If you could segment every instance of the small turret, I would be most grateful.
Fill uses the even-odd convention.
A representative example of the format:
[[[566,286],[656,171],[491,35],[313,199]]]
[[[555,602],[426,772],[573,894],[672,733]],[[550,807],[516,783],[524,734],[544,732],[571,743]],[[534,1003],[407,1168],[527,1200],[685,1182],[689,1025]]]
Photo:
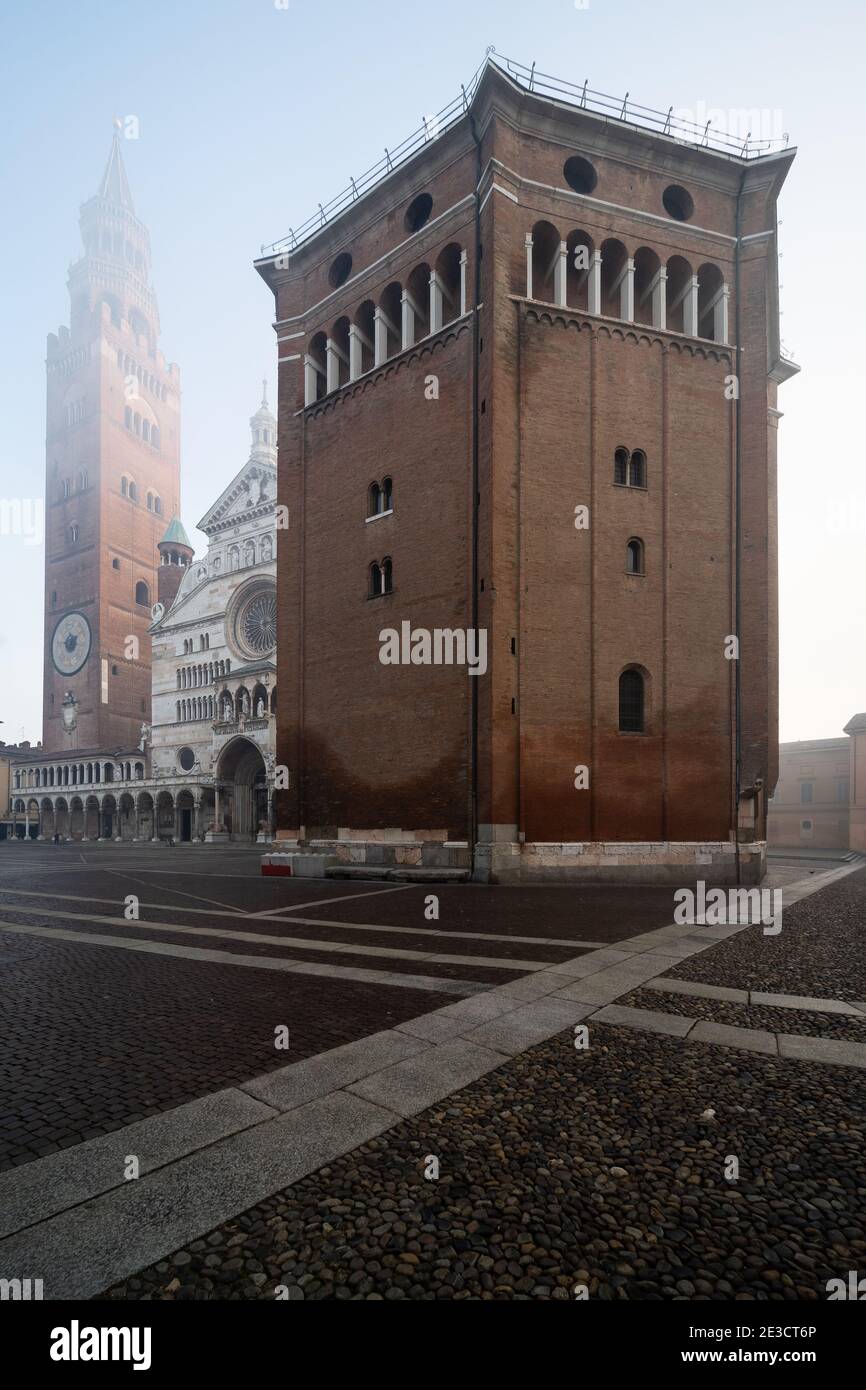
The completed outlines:
[[[173,518],[157,547],[160,555],[160,565],[158,571],[158,601],[165,606],[166,612],[170,611],[188,566],[192,563],[194,552],[180,518]]]
[[[267,403],[267,382],[263,379],[263,395],[260,409],[250,418],[251,438],[251,459],[277,466],[277,422]]]

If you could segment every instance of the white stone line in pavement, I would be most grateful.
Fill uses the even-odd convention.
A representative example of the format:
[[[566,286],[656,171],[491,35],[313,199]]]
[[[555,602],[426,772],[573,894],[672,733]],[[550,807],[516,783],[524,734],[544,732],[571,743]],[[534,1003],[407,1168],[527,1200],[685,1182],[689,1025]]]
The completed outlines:
[[[636,950],[619,942],[616,962],[607,951],[596,951],[597,969],[587,969],[589,955],[479,993],[381,1034],[288,1066],[236,1088],[281,1114],[168,1162],[146,1176],[28,1226],[0,1242],[0,1264],[44,1276],[47,1298],[90,1297],[206,1233],[217,1225],[398,1123],[400,1117],[433,1104],[522,1051],[564,1030],[561,993],[594,979],[614,998],[633,990],[650,965],[652,979],[662,959],[679,964],[683,956],[663,958],[651,950],[693,930],[687,926],[644,935]],[[780,1053],[859,1065],[850,1049],[864,1046],[781,1035]],[[13,1194],[17,1182],[33,1194],[53,1156],[13,1170],[8,1176]],[[501,1051],[469,1040],[485,1023],[502,1019]],[[567,1000],[573,1022],[611,1012],[591,1001]],[[75,1166],[87,1165],[87,1143],[62,1151],[73,1183]],[[673,1019],[670,1027],[693,1038],[703,1022],[655,1013],[655,1019]],[[393,1034],[421,1050],[395,1061]],[[128,1135],[140,1122],[105,1137],[129,1153]],[[821,884],[809,879],[801,896],[808,896],[842,874],[831,871]],[[515,991],[528,986],[544,997],[527,1004]],[[707,1026],[700,1035],[719,1042],[718,1027]],[[28,933],[58,935],[57,929],[23,928]],[[623,975],[623,956],[633,969]],[[754,1035],[759,1030],[727,1030]],[[579,977],[567,967],[580,965]],[[298,1102],[305,1093],[317,1099]]]
[[[232,906],[221,901],[211,899],[202,894],[192,894],[175,888],[170,890],[174,895],[192,898],[196,902],[206,903],[221,910],[232,911]],[[150,888],[148,881],[128,872],[116,868],[105,871],[111,876],[122,879],[125,883],[132,882],[139,884]]]
[[[438,927],[413,927],[398,925],[349,922],[338,920],[301,917],[292,919],[284,925],[292,924],[338,928],[352,931],[431,936],[462,940],[500,941],[508,943],[565,947],[590,950],[604,948],[608,943],[591,940],[538,936],[525,936],[445,929]],[[139,907],[158,911],[183,913],[246,920],[271,917],[274,921],[282,923],[282,919],[271,914],[245,912],[241,909],[221,911],[175,904],[152,903],[140,900]],[[92,896],[65,894],[0,888],[0,899],[7,896],[23,896],[48,899],[57,902],[103,903],[118,908],[118,898],[99,898]],[[0,906],[10,911],[35,911],[4,901]],[[96,916],[93,920],[112,921],[109,917]],[[52,915],[46,909],[42,915]]]
[[[280,957],[249,956],[238,953],[177,945],[172,943],[102,935],[22,924],[13,924],[0,921],[0,931],[147,953],[257,969],[264,969],[293,974],[306,974],[450,994],[468,994],[487,988],[483,983],[443,977],[400,974],[393,972],[319,963],[297,961]],[[467,964],[466,958],[461,958],[461,963]]]
[[[660,977],[646,981],[644,987],[648,989],[689,996],[721,1000],[749,1005],[759,1005],[857,1017],[863,1017],[866,1012],[866,1005],[818,997],[793,995],[781,993],[769,993],[718,986],[687,980],[675,980]]]
[[[131,921],[125,918],[36,908],[19,907],[11,909],[22,914],[55,917],[62,919],[150,930],[163,933],[188,935],[198,939],[213,938],[245,943],[282,946],[291,950],[415,960],[428,963],[465,965],[472,964],[492,969],[531,972],[545,969],[551,962],[528,959],[444,954],[437,952],[387,946],[383,947],[310,938],[280,937],[257,933],[210,927],[197,927],[139,919]]]
[[[608,1005],[590,1014],[588,1021],[623,1026],[641,1031],[665,1034],[692,1042],[702,1042],[758,1052],[767,1055],[834,1065],[844,1065],[866,1069],[866,1043],[802,1035],[793,1035],[671,1014],[659,1011],[615,1005]]]
[[[238,1089],[228,1088],[93,1139],[0,1174],[0,1238],[115,1188],[124,1186],[128,1155],[137,1157],[141,1176],[187,1154],[277,1115],[278,1111]]]
[[[0,1241],[0,1267],[5,1271],[40,1270],[46,1299],[85,1299],[113,1284],[214,1227],[392,1127],[398,1118],[387,1110],[341,1091],[256,1125],[189,1154],[160,1169]]]
[[[288,905],[247,914],[252,917],[268,916],[346,901],[392,893],[404,892],[411,888],[416,888],[420,885],[411,883],[387,887],[379,890],[363,891],[357,891],[351,894],[305,902],[290,906]]]

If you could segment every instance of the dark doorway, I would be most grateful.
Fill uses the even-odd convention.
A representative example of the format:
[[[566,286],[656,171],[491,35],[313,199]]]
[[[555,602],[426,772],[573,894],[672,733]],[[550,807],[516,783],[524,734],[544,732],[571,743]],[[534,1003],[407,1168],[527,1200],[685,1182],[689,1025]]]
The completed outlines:
[[[190,842],[192,837],[192,811],[188,808],[181,808],[179,812],[180,818],[180,838],[182,842]]]

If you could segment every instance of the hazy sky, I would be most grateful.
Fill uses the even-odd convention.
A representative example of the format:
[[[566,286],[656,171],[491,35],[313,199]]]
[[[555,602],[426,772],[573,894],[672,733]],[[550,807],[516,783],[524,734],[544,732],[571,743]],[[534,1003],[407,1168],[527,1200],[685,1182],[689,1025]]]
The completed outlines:
[[[799,151],[780,204],[782,338],[804,371],[780,390],[781,738],[834,737],[854,712],[866,710],[866,471],[853,407],[859,399],[854,330],[862,321],[862,57],[866,44],[863,8],[852,0],[735,0],[713,7],[688,0],[592,0],[582,9],[571,0],[438,0],[434,3],[279,0],[80,0],[75,4],[5,4],[0,43],[0,262],[2,278],[0,499],[37,499],[44,493],[45,336],[68,320],[67,269],[79,253],[78,208],[95,192],[107,158],[114,116],[137,116],[141,138],[122,147],[137,213],[150,229],[165,356],[182,367],[182,516],[196,546],[204,540],[192,527],[248,456],[248,418],[259,403],[261,377],[276,385],[272,298],[251,265],[260,248],[298,224],[456,95],[481,62],[487,46],[553,74],[657,108],[702,112],[760,109],[767,134],[786,131]],[[20,536],[0,535],[0,655],[5,673],[0,735],[8,741],[41,738],[43,549]]]

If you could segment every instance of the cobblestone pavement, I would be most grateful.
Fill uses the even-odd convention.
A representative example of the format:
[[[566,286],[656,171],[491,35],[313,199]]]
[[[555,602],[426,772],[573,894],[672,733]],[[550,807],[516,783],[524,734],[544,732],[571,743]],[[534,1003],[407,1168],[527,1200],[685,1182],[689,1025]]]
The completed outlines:
[[[866,1001],[866,897],[864,893],[865,870],[846,877],[786,912],[783,905],[783,930],[776,936],[750,931],[733,937],[712,950],[694,957],[668,972],[671,979],[691,980],[769,993],[816,996],[845,1001]]]
[[[387,886],[380,884],[261,878],[258,848],[5,844],[0,845],[0,1170],[16,1166],[272,1069],[390,1027],[449,1002],[443,989],[484,989],[524,974],[526,960],[550,964],[579,954],[581,939],[601,945],[668,922],[673,908],[670,890],[541,888],[493,889],[467,885]],[[355,973],[359,978],[283,973],[263,966],[288,960]],[[290,1029],[290,1052],[275,1050],[274,1029],[281,1024]],[[124,919],[125,901],[130,894],[139,897],[139,921]],[[203,949],[220,953],[217,961],[164,953]],[[439,921],[425,918],[425,902],[432,892],[439,898]],[[97,944],[107,938],[150,947],[144,951]],[[387,971],[391,983],[362,978],[369,971]],[[262,968],[231,960],[240,955],[262,960]],[[59,931],[75,932],[75,939],[50,938]]]
[[[114,1299],[573,1299],[581,1286],[600,1299],[810,1300],[827,1298],[827,1282],[866,1266],[865,1071],[789,1060],[591,1022],[588,1050],[577,1049],[571,1029],[515,1057],[475,1082],[140,1272],[102,1295]],[[862,987],[839,984],[859,977],[866,917],[866,871],[860,871],[790,908],[778,938],[746,930],[676,967],[669,975],[733,987],[862,1000]],[[665,993],[661,1006],[669,1011],[692,1001]],[[797,1010],[784,1010],[787,1030],[798,1031]],[[429,1177],[432,1157],[439,1162],[439,1178]]]

